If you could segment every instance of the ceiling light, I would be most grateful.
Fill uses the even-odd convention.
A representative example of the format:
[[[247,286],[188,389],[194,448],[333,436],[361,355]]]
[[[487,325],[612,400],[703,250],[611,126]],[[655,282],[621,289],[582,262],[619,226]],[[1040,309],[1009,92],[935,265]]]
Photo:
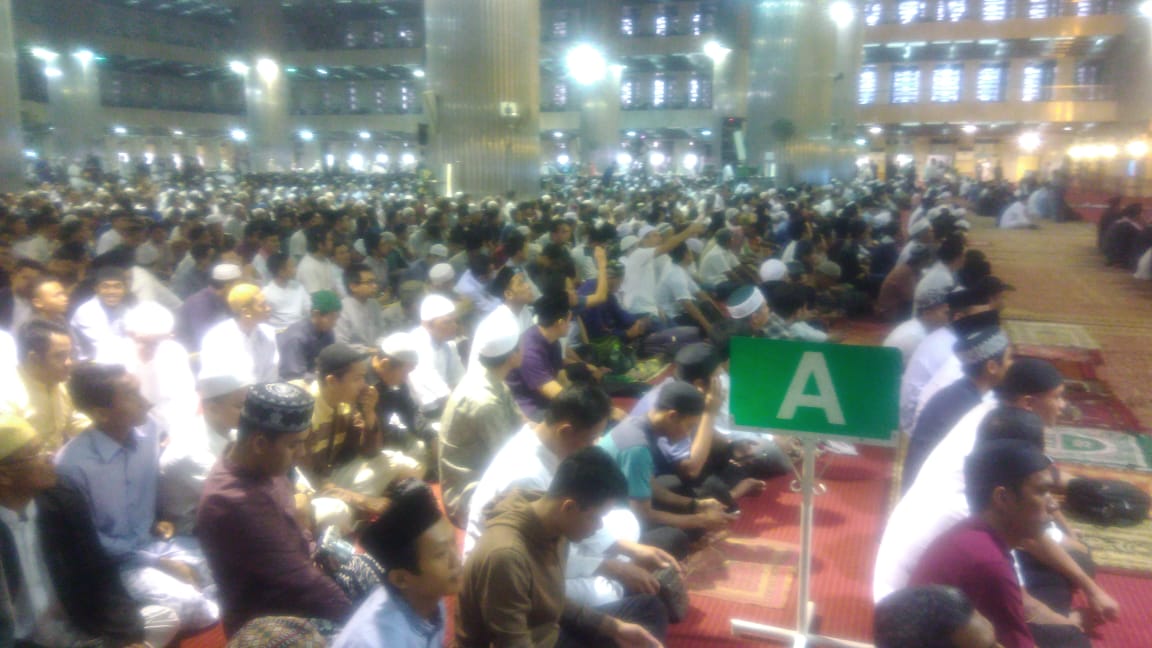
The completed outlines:
[[[838,27],[843,28],[849,25],[853,21],[855,11],[851,3],[844,0],[836,0],[829,5],[828,10],[829,16]]]
[[[230,61],[228,65],[230,70],[234,73],[238,75],[246,75],[249,70],[249,66],[238,60],[234,60]]]
[[[705,129],[701,131],[701,135],[705,137],[711,136],[712,135],[712,131],[708,129]]]
[[[869,133],[873,135],[878,135],[883,133],[883,128],[879,126],[874,126],[869,129]]]
[[[127,133],[127,129],[122,126],[116,126],[112,129],[115,134],[119,135],[123,135]]]
[[[425,73],[422,69],[416,68],[418,69],[413,70],[412,74],[414,78],[423,78],[425,77]]]
[[[175,136],[183,136],[185,132],[179,129],[175,129],[171,133]]]
[[[316,69],[316,73],[322,76],[327,76],[329,73],[327,69],[321,67],[317,67]]]
[[[361,140],[367,140],[371,139],[371,133],[367,131],[361,131],[357,134]]]
[[[717,63],[723,60],[730,52],[730,48],[725,47],[715,40],[711,40],[704,44],[703,49],[704,54]]]
[[[63,76],[61,69],[55,66],[47,66],[44,71],[46,78],[59,78]]]
[[[38,59],[47,62],[55,61],[59,56],[56,52],[40,47],[32,47],[30,51],[33,56]]]
[[[279,72],[279,65],[273,60],[269,58],[260,58],[256,64],[256,71],[263,79],[270,79],[276,77]]]
[[[90,50],[86,49],[81,49],[72,54],[73,57],[82,64],[86,65],[93,61],[96,55]]]
[[[976,133],[978,129],[976,125],[968,124],[962,127],[962,131],[965,133],[970,134]]]
[[[1018,141],[1019,147],[1024,151],[1030,153],[1034,152],[1041,146],[1041,138],[1039,134],[1035,132],[1025,132],[1019,136]]]
[[[237,128],[230,131],[230,136],[233,141],[239,142],[243,142],[247,140],[248,136],[246,132],[242,129]]]
[[[301,140],[306,141],[313,141],[315,136],[311,130],[305,129],[299,130],[299,136]]]
[[[579,85],[588,85],[599,81],[604,78],[607,72],[607,62],[603,54],[590,44],[579,44],[569,50],[565,57],[565,65],[568,73]]]

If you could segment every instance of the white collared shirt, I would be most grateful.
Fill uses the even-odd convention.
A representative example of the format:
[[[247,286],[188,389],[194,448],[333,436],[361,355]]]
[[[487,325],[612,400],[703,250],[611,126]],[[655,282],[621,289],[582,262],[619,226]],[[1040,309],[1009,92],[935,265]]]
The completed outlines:
[[[161,518],[174,523],[178,535],[192,535],[199,502],[207,476],[215,464],[223,455],[229,442],[236,434],[232,430],[227,437],[210,429],[201,415],[185,420],[184,424],[171,428],[170,442],[161,454],[157,499]]]
[[[228,319],[215,325],[205,333],[201,344],[200,361],[200,376],[234,375],[249,379],[255,383],[278,382],[280,357],[274,330],[266,324],[260,324],[247,336],[239,327],[235,319]]]
[[[423,326],[417,326],[411,333],[418,356],[418,364],[410,375],[410,381],[416,400],[424,411],[431,411],[443,404],[464,375],[465,369],[454,341],[435,343],[430,334]]]
[[[296,278],[304,287],[309,294],[321,290],[330,290],[339,294],[334,270],[335,266],[330,260],[317,258],[309,253],[300,259],[297,269]]]
[[[288,281],[286,286],[282,287],[274,281],[266,284],[262,289],[267,303],[271,309],[268,324],[276,330],[282,330],[309,315],[310,311],[310,298],[308,292],[300,282],[293,279]]]
[[[901,382],[900,405],[900,420],[901,428],[906,434],[910,434],[920,400],[921,391],[940,367],[954,354],[953,349],[957,337],[950,327],[944,326],[929,334],[916,349],[906,366]]]
[[[98,297],[93,297],[78,307],[71,320],[72,327],[81,338],[79,360],[89,360],[99,357],[106,357],[110,349],[115,349],[125,338],[123,319],[125,309],[122,305],[111,311],[105,308]]]
[[[898,349],[902,355],[903,363],[906,367],[919,344],[927,337],[927,330],[923,323],[917,317],[913,317],[902,323],[890,332],[883,342],[883,346]]]

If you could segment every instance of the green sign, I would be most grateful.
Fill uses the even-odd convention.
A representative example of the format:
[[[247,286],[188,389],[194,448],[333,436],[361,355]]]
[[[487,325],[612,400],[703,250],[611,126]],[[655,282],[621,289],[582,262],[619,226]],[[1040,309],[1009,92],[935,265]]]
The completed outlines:
[[[878,445],[891,445],[893,432],[898,428],[899,385],[902,373],[901,355],[897,349],[750,338],[734,338],[731,347],[731,411],[737,427],[768,429],[855,440]]]

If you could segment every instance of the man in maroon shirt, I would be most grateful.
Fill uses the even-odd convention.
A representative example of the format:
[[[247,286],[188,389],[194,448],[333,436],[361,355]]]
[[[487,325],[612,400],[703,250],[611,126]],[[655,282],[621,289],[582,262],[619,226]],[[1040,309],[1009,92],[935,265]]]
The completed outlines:
[[[287,477],[295,462],[304,456],[306,440],[311,423],[314,400],[304,389],[285,383],[253,385],[245,399],[238,428],[238,440],[212,469],[205,484],[197,516],[196,529],[219,589],[223,624],[228,635],[236,632],[244,623],[258,616],[279,615],[324,619],[340,624],[354,610],[347,593],[312,560],[315,547],[311,533],[299,523],[294,498],[294,490]]]
[[[965,483],[972,516],[959,523],[931,544],[912,573],[909,584],[913,586],[937,584],[953,586],[964,592],[977,610],[992,622],[998,640],[1007,648],[1032,648],[1037,645],[1028,625],[1023,603],[1023,594],[1014,567],[1010,549],[1041,535],[1052,519],[1056,506],[1051,494],[1054,484],[1050,468],[1051,460],[1025,441],[1013,439],[999,439],[978,445],[965,462]]]

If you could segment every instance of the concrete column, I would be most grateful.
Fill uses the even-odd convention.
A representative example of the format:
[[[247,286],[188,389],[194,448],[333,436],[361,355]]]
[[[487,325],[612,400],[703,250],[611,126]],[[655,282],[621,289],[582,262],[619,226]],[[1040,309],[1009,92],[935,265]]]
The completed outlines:
[[[99,71],[94,61],[79,59],[66,51],[60,51],[56,59],[45,64],[48,94],[48,119],[53,128],[54,149],[58,155],[80,160],[90,154],[97,153],[100,138],[109,125],[105,123],[100,102]]]
[[[856,113],[855,93],[861,48],[862,19],[858,12],[847,25],[835,25],[829,14],[829,0],[811,0],[806,2],[782,2],[760,3],[752,8],[747,138],[750,164],[761,165],[766,152],[775,151],[782,170],[780,178],[784,183],[799,181],[823,183],[834,177],[850,178],[855,174],[854,136]],[[785,142],[778,137],[783,129],[773,127],[790,121],[794,135]]]
[[[245,62],[249,67],[245,79],[245,102],[247,114],[248,148],[253,172],[259,172],[290,169],[293,157],[290,123],[288,119],[289,97],[287,76],[281,61],[283,46],[284,22],[280,0],[246,0],[238,5],[241,29],[249,46]]]
[[[711,135],[705,138],[712,146],[712,159],[707,162],[719,165],[720,161],[725,120],[730,117],[745,118],[748,113],[749,51],[750,15],[754,8],[753,3],[720,3],[717,17],[716,42],[729,50],[727,53],[719,52],[712,59],[712,118],[710,124]]]
[[[11,0],[0,0],[0,88],[7,88],[12,91],[0,92],[0,192],[16,192],[23,188],[24,145],[20,109],[20,99],[18,90],[16,45],[13,32]]]
[[[540,0],[426,0],[424,4],[426,33],[427,85],[434,97],[432,110],[425,112],[431,134],[429,151],[434,175],[446,182],[446,165],[452,164],[452,190],[485,194],[501,194],[510,189],[522,196],[532,196],[539,192],[539,104]]]
[[[612,46],[617,40],[607,36],[615,34],[618,29],[621,7],[617,0],[588,0],[585,5],[582,23],[582,42],[596,43],[607,64],[604,76],[598,81],[582,86],[575,82],[569,85],[576,91],[580,109],[580,157],[573,160],[578,160],[585,171],[600,174],[614,163],[620,140],[620,90],[623,68],[615,64],[616,60]]]

